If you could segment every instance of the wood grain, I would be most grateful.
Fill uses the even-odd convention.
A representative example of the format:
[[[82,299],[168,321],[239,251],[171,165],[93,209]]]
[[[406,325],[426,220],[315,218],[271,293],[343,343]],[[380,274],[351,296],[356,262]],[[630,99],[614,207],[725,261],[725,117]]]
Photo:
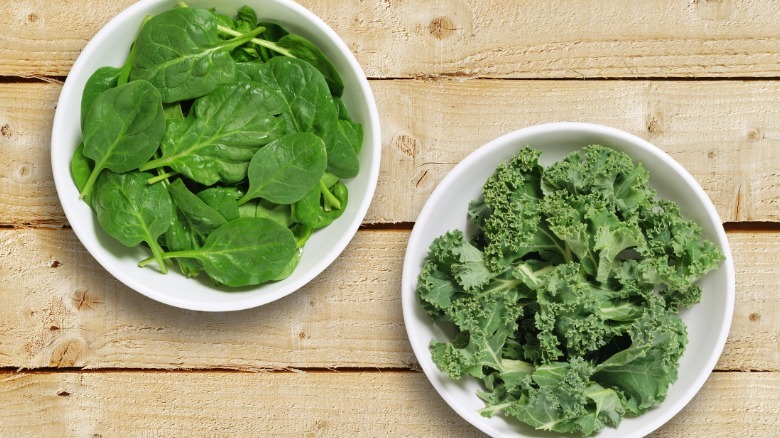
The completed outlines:
[[[420,372],[353,373],[318,372],[314,373],[135,373],[131,372],[85,373],[0,373],[0,436],[148,436],[152,430],[155,436],[185,436],[207,434],[211,436],[392,436],[471,437],[483,436],[448,407]],[[773,436],[780,427],[780,373],[713,373],[701,391],[684,410],[656,432],[653,436],[727,436],[760,437]],[[733,420],[726,423],[717,420],[727,416]]]
[[[281,300],[259,308],[236,313],[216,314],[180,310],[150,300],[118,283],[91,258],[70,230],[0,230],[0,256],[5,262],[0,277],[0,367],[36,369],[46,367],[197,369],[222,368],[249,370],[292,368],[415,368],[417,364],[404,329],[400,295],[403,258],[409,233],[405,231],[360,231],[341,257],[311,284]],[[780,296],[765,293],[780,284],[780,269],[773,256],[780,251],[780,233],[739,233],[729,234],[737,272],[736,309],[730,335],[717,370],[780,370]]]
[[[375,78],[459,77],[530,78],[678,77],[777,77],[780,73],[780,10],[758,0],[696,0],[682,1],[660,0],[620,3],[591,0],[554,4],[544,0],[509,2],[502,0],[397,0],[363,1],[301,0],[302,4],[317,14],[338,33],[354,53],[368,75]],[[43,2],[39,0],[19,0],[0,20],[0,76],[66,75],[83,47],[106,22],[135,1],[93,1]]]
[[[780,222],[780,154],[774,153],[780,146],[780,83],[768,81],[563,81],[440,80],[371,81],[380,112],[383,148],[379,184],[365,223],[413,222],[432,191],[450,169],[471,152],[496,137],[532,124],[562,120],[600,123],[616,127],[648,139],[681,163],[698,180],[712,200],[724,222],[763,221]],[[62,226],[67,224],[52,181],[50,165],[50,132],[54,106],[60,89],[56,84],[0,84],[0,149],[0,224],[16,226]]]

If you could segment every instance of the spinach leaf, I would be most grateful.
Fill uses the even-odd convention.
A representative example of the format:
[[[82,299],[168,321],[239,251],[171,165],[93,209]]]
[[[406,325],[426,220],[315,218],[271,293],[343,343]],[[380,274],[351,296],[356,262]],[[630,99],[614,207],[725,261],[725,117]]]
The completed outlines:
[[[107,66],[97,69],[88,79],[82,92],[81,109],[81,126],[83,130],[89,110],[97,97],[106,90],[116,87],[118,84],[118,79],[122,70],[118,68]]]
[[[224,224],[210,234],[201,248],[191,250],[163,253],[163,258],[195,258],[201,262],[206,272],[213,280],[226,285],[236,287],[260,284],[274,279],[289,265],[297,250],[293,234],[289,229],[269,219],[261,218],[238,218]],[[147,258],[142,264],[149,263]]]
[[[237,14],[237,21],[244,22],[253,27],[257,27],[258,20],[256,11],[252,8],[246,5],[244,5],[238,9]]]
[[[101,227],[110,235],[126,246],[133,247],[143,242],[148,244],[162,272],[166,273],[167,269],[162,257],[163,250],[158,243],[158,238],[171,226],[173,207],[170,197],[162,185],[148,185],[145,181],[153,175],[135,171],[121,174],[107,171],[100,174],[92,197],[94,209]]]
[[[319,137],[308,133],[298,133],[285,136],[261,148],[250,161],[248,170],[249,188],[239,204],[254,198],[259,197],[278,204],[291,204],[301,199],[316,185],[324,174],[327,163],[327,157],[324,143]]]
[[[165,132],[165,120],[159,92],[149,82],[140,80],[108,89],[98,96],[91,107],[86,120],[84,130],[84,144],[83,155],[95,161],[94,169],[81,192],[81,198],[89,194],[102,169],[109,169],[115,172],[126,172],[137,168],[151,157],[158,148]]]
[[[187,177],[204,185],[212,185],[219,181],[230,184],[239,182],[245,178],[248,163],[260,147],[283,135],[287,129],[284,119],[279,116],[284,108],[278,93],[261,84],[244,82],[222,86],[195,101],[187,118],[168,120],[166,133],[161,145],[162,157],[151,161],[141,166],[141,171],[167,166]]]
[[[329,188],[325,187],[339,202],[339,206],[335,206],[324,196],[323,189],[324,184],[317,186],[302,199],[292,205],[292,216],[293,220],[313,229],[317,229],[322,228],[330,224],[336,219],[342,215],[348,201],[348,191],[346,186],[342,182],[337,182]]]
[[[266,29],[259,36],[260,39],[271,42],[277,42],[283,37],[290,34],[284,27],[277,23],[271,22],[262,22],[258,24]],[[258,45],[258,53],[260,58],[265,62],[275,56],[283,56],[266,47]]]
[[[149,19],[141,29],[137,41],[137,53],[130,74],[130,80],[144,79],[150,82],[160,90],[164,102],[172,102],[195,98],[208,94],[219,86],[233,82],[235,78],[235,62],[230,55],[230,50],[243,44],[261,32],[262,28],[255,29],[248,33],[226,41],[219,38],[217,31],[217,19],[209,10],[194,8],[175,8],[161,13]]]
[[[291,215],[291,205],[287,204],[275,204],[262,199],[260,199],[255,208],[254,215],[256,217],[262,217],[271,219],[287,227],[291,226],[293,223]]]
[[[253,80],[266,85],[278,92],[283,104],[282,116],[286,119],[293,132],[310,132],[322,137],[333,125],[338,117],[338,112],[323,76],[313,67],[304,61],[287,57],[275,57],[263,64],[244,67],[243,73],[251,76]]]
[[[163,236],[165,246],[168,251],[192,250],[202,246],[204,239],[197,233],[193,231],[193,226],[187,217],[177,207],[175,209],[170,227],[166,231]],[[187,277],[196,277],[203,269],[202,265],[195,259],[180,258],[176,260],[183,275]]]
[[[299,263],[302,257],[302,247],[298,247],[295,252],[293,256],[286,266],[277,276],[273,278],[273,281],[280,281],[288,277],[292,274]]]
[[[333,96],[341,96],[343,92],[344,86],[343,82],[338,72],[335,67],[316,45],[309,40],[297,34],[289,34],[279,39],[277,45],[287,50],[290,55],[296,58],[304,61],[310,64],[314,67],[322,74],[328,85],[330,92]]]
[[[203,190],[197,193],[197,197],[216,210],[228,221],[240,217],[237,201],[239,197],[238,189],[231,187],[223,187],[215,186]]]
[[[324,133],[323,138],[327,147],[328,161],[327,171],[339,177],[346,179],[354,177],[358,174],[360,165],[358,153],[362,145],[363,137],[362,125],[345,120],[338,120],[333,124],[331,129]]]
[[[71,161],[70,169],[73,180],[78,190],[81,191],[85,186],[89,177],[92,173],[94,165],[93,161],[85,156],[83,155],[84,144],[82,141],[75,151]],[[91,205],[91,195],[83,196],[83,200],[89,205]]]
[[[351,116],[343,100],[341,97],[335,97],[334,102],[337,108],[338,112],[338,119],[343,120],[352,121]]]
[[[217,228],[227,222],[224,216],[189,190],[181,179],[177,179],[167,187],[173,201],[181,212],[182,212],[191,226],[193,231],[204,238]]]

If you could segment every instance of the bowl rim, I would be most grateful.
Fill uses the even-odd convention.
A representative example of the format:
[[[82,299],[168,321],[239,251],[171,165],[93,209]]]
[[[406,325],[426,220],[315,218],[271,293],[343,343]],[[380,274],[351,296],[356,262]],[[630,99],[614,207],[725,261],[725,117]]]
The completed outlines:
[[[59,108],[65,108],[68,100],[82,93],[68,78],[83,74],[89,59],[100,46],[110,37],[117,27],[146,10],[168,3],[175,5],[175,0],[141,0],[123,10],[103,26],[85,46],[71,68],[60,92],[51,130],[50,154],[53,177],[60,204],[75,234],[95,260],[114,277],[132,289],[156,301],[172,306],[189,310],[212,312],[238,311],[258,307],[280,299],[298,290],[319,275],[336,260],[354,237],[363,221],[374,196],[378,181],[381,158],[381,128],[375,99],[366,75],[355,56],[346,44],[331,27],[311,11],[293,0],[257,0],[276,4],[301,17],[303,21],[316,27],[344,58],[357,79],[352,86],[358,89],[357,96],[367,110],[362,123],[371,125],[371,136],[364,138],[363,148],[371,148],[372,160],[361,163],[361,173],[366,173],[368,184],[364,187],[365,195],[350,202],[359,201],[354,215],[345,231],[331,248],[309,270],[272,291],[265,291],[246,298],[221,301],[192,301],[162,293],[141,283],[134,278],[95,254],[101,250],[100,245],[87,237],[92,231],[71,222],[76,216],[75,208],[64,194],[65,184],[72,184],[69,164],[60,163],[59,149],[56,145],[59,131],[64,129],[66,114]]]
[[[641,428],[621,436],[642,437],[652,432],[667,422],[684,408],[699,391],[709,377],[723,351],[733,318],[735,295],[735,274],[731,250],[722,222],[712,202],[701,186],[687,170],[663,150],[642,138],[617,128],[594,123],[563,121],[531,125],[499,136],[474,150],[452,168],[439,183],[424,204],[411,231],[403,263],[402,288],[402,309],[407,335],[422,370],[431,384],[452,409],[468,422],[483,432],[498,437],[498,431],[485,422],[475,422],[471,420],[472,412],[449,396],[439,380],[440,373],[430,358],[427,349],[421,349],[415,341],[415,325],[420,322],[416,312],[418,305],[414,288],[408,286],[417,284],[416,274],[419,270],[419,259],[414,258],[411,249],[421,240],[422,224],[430,220],[435,211],[434,207],[446,193],[447,187],[467,170],[495,150],[509,147],[510,143],[515,144],[518,150],[526,145],[520,140],[531,136],[562,131],[570,131],[586,134],[594,134],[623,140],[657,157],[682,178],[690,187],[710,218],[718,218],[719,226],[715,227],[713,240],[723,252],[725,258],[719,269],[724,269],[727,280],[725,299],[725,316],[713,350],[682,396],[673,404],[665,407],[663,415]],[[413,271],[416,277],[410,279]]]

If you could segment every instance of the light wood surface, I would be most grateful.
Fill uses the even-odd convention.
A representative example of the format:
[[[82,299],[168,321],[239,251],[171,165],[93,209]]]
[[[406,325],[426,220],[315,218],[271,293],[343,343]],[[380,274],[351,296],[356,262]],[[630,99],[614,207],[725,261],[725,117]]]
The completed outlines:
[[[560,4],[542,0],[515,1],[507,0],[300,0],[302,4],[324,19],[346,42],[370,77],[393,78],[442,77],[556,78],[675,77],[772,77],[780,75],[780,10],[774,3],[758,0],[658,0],[630,1],[617,6],[612,2],[600,0],[568,1]],[[93,2],[77,1],[42,2],[38,0],[15,0],[10,11],[0,17],[0,76],[65,76],[85,44],[110,19],[135,1],[127,0]]]
[[[170,436],[191,435],[181,431],[192,431],[209,436],[352,436],[483,437],[444,403],[421,373],[389,371],[379,372],[349,372],[293,373],[187,372],[80,372],[0,374],[0,423],[8,436]],[[716,436],[771,437],[780,427],[777,405],[780,400],[780,380],[776,373],[719,373],[712,376],[688,406],[653,435],[657,437],[682,436]],[[728,423],[721,422],[723,417],[732,418]],[[737,416],[732,414],[736,409],[743,413]],[[32,415],[37,421],[29,423]]]
[[[403,258],[411,227],[432,190],[456,163],[491,139],[524,126],[551,121],[587,121],[614,126],[650,140],[682,164],[706,190],[726,227],[737,271],[735,314],[728,341],[715,370],[693,401],[653,436],[661,437],[780,436],[780,96],[780,9],[772,2],[749,0],[548,1],[544,0],[300,0],[344,38],[369,77],[381,118],[383,152],[379,185],[364,224],[341,257],[319,277],[298,292],[262,308],[226,314],[186,311],[159,304],[125,287],[101,268],[74,236],[60,207],[51,173],[49,134],[61,85],[84,45],[105,23],[136,0],[62,1],[6,0],[0,19],[0,437],[227,436],[381,436],[460,437],[483,436],[444,403],[423,375],[409,345],[401,312],[400,285]]]
[[[553,121],[581,121],[610,125],[648,139],[681,163],[699,182],[712,200],[724,222],[780,221],[780,152],[780,83],[772,81],[626,81],[378,80],[371,83],[382,118],[381,122],[383,149],[379,185],[365,223],[413,222],[433,189],[452,167],[471,152],[494,138],[524,126]],[[0,84],[0,113],[4,115],[0,141],[7,158],[2,162],[4,190],[0,196],[0,218],[4,224],[62,226],[65,221],[53,183],[50,166],[50,130],[60,85],[38,83]]]
[[[409,346],[401,312],[400,275],[409,231],[361,231],[338,260],[318,278],[295,294],[266,306],[233,314],[206,314],[159,305],[119,283],[97,264],[70,230],[25,230],[0,230],[0,254],[7,254],[6,269],[0,273],[0,284],[14,285],[0,295],[0,333],[8,334],[0,340],[0,367],[38,368],[51,367],[185,369],[219,369],[256,370],[295,368],[414,368],[415,358]],[[780,371],[780,295],[760,293],[780,285],[780,268],[773,258],[780,250],[780,234],[756,232],[729,233],[737,274],[737,300],[729,340],[716,369],[724,371]]]

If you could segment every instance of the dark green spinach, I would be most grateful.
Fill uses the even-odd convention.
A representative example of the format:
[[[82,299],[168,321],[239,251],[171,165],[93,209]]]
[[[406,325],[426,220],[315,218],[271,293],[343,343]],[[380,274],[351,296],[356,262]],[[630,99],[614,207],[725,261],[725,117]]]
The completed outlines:
[[[327,158],[325,146],[321,139],[313,134],[302,133],[288,135],[277,140],[260,149],[250,161],[248,169],[249,188],[239,204],[258,197],[279,204],[291,204],[303,198],[319,181],[325,171],[327,163]]]
[[[190,8],[180,1],[179,7],[145,20],[123,67],[99,67],[87,81],[81,97],[83,141],[71,160],[71,174],[83,200],[93,208],[103,229],[127,246],[146,245],[153,254],[139,263],[140,267],[155,262],[164,273],[173,259],[187,278],[205,274],[218,284],[246,286],[285,279],[299,266],[304,246],[315,231],[330,224],[344,213],[348,200],[347,186],[341,180],[357,176],[363,136],[362,125],[353,121],[342,98],[343,82],[335,67],[317,46],[300,35],[292,34],[277,23],[259,20],[253,8],[241,7],[234,18],[211,10]]]
[[[158,243],[158,239],[171,225],[173,213],[171,199],[164,187],[160,185],[147,185],[146,180],[152,175],[136,171],[118,174],[111,171],[104,171],[98,178],[92,198],[92,205],[102,228],[110,235],[126,246],[133,247],[145,242],[150,248],[162,272],[166,274],[167,268],[162,257],[163,250]]]
[[[260,218],[238,218],[224,224],[210,234],[201,248],[190,250],[169,252],[162,255],[163,259],[176,258],[195,258],[202,264],[207,274],[216,282],[235,287],[254,285],[270,281],[281,274],[293,258],[297,249],[293,233],[287,228],[270,219]],[[150,259],[140,262],[145,265]]]
[[[94,160],[94,167],[80,194],[82,198],[89,194],[102,169],[109,169],[115,172],[127,172],[137,168],[146,162],[158,148],[165,132],[165,121],[160,94],[149,82],[140,80],[109,89],[100,94],[94,101],[87,116],[83,132],[84,138],[83,156]]]

